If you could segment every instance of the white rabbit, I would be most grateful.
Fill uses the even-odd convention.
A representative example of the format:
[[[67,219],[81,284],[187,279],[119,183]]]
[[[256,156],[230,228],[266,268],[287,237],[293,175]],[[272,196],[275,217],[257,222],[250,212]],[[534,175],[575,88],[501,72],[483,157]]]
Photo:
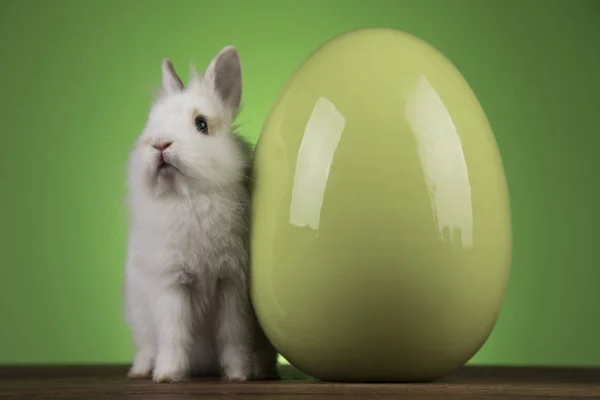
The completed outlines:
[[[169,59],[162,62],[162,89],[151,108],[147,122],[130,155],[128,177],[130,226],[125,273],[124,295],[126,318],[131,329],[136,351],[129,376],[133,378],[153,377],[155,382],[174,382],[184,380],[193,375],[220,376],[227,380],[278,379],[277,354],[258,324],[249,297],[248,205],[249,200],[247,171],[251,155],[249,146],[233,132],[232,124],[241,102],[242,76],[239,56],[235,47],[226,47],[213,59],[203,76],[193,75],[188,86],[184,88]]]

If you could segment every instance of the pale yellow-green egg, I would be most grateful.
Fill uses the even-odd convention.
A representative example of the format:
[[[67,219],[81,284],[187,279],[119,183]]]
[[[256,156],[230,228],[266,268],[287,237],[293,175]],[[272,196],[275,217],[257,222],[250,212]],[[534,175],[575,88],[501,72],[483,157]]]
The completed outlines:
[[[421,381],[439,378],[467,362],[485,342],[497,319],[509,275],[511,254],[511,230],[508,194],[501,158],[489,123],[472,90],[456,68],[432,46],[409,34],[389,29],[365,29],[338,36],[320,47],[292,75],[273,107],[258,142],[255,156],[252,219],[252,295],[259,321],[276,348],[291,364],[320,379],[343,381]]]

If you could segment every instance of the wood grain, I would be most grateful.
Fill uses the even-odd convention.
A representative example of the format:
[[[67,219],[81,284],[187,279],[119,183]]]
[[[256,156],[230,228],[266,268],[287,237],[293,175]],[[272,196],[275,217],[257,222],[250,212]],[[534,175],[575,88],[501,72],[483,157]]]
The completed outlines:
[[[10,366],[0,367],[0,398],[23,399],[83,399],[87,400],[114,399],[137,399],[160,400],[198,399],[202,400],[232,398],[239,400],[303,400],[342,399],[346,400],[429,399],[531,399],[550,398],[555,399],[600,398],[600,369],[566,368],[486,367],[465,367],[438,382],[422,384],[351,384],[318,382],[290,366],[281,366],[284,379],[278,382],[225,383],[220,381],[199,379],[177,384],[156,384],[149,380],[131,380],[124,378],[128,367],[120,365],[83,365],[79,366]]]

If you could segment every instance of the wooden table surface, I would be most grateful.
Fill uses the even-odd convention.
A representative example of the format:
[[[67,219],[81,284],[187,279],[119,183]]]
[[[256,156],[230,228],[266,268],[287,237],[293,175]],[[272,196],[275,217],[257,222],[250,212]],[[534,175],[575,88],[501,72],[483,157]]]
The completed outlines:
[[[292,367],[281,366],[283,380],[278,382],[262,382],[228,383],[212,380],[196,380],[175,384],[156,384],[149,380],[130,380],[125,378],[127,366],[32,366],[0,367],[0,398],[13,399],[56,399],[107,400],[135,399],[158,400],[208,399],[267,400],[335,400],[442,399],[446,400],[465,399],[530,399],[551,398],[555,400],[587,398],[600,398],[600,369],[538,368],[512,367],[464,367],[452,375],[435,383],[419,384],[347,384],[318,382],[307,377]]]

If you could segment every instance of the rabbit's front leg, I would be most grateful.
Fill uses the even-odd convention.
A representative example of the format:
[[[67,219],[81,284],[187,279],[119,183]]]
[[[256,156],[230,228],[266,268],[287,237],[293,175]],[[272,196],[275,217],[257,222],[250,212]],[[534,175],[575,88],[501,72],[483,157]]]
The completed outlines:
[[[149,378],[152,374],[155,356],[155,351],[156,347],[154,337],[154,332],[152,332],[151,321],[141,319],[144,317],[140,316],[135,320],[136,325],[132,326],[136,350],[132,365],[127,376],[134,379]]]
[[[183,285],[170,285],[163,288],[154,300],[155,307],[154,311],[157,334],[157,340],[158,349],[153,376],[154,382],[177,382],[189,378],[190,351],[193,344],[193,320],[194,316],[189,289]]]
[[[220,280],[218,285],[219,301],[217,333],[216,337],[219,362],[223,371],[223,379],[233,381],[245,381],[251,378],[251,325],[249,303],[245,283],[237,277],[229,277]]]
[[[140,280],[138,276],[131,277],[133,267],[129,266],[125,287],[125,306],[126,318],[132,334],[136,350],[132,365],[128,373],[128,377],[133,378],[147,378],[151,377],[156,353],[156,343],[150,304],[147,300],[143,285],[140,285]]]

